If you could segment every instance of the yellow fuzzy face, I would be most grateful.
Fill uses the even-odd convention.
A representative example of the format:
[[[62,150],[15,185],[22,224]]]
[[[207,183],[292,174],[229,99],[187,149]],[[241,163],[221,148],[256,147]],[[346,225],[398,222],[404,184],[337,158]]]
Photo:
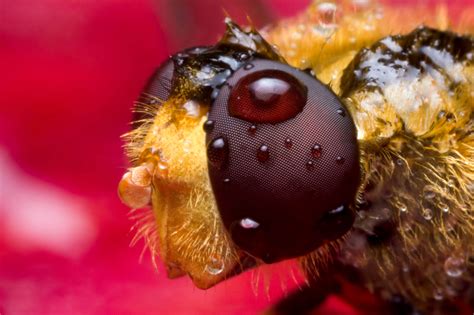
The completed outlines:
[[[390,218],[400,238],[413,243],[427,226],[420,224],[419,234],[409,236],[397,228],[406,222],[401,216],[405,211],[390,210],[392,206],[410,204],[421,212],[427,207],[417,203],[416,189],[422,191],[426,182],[419,183],[414,192],[401,190],[393,197],[381,197],[383,188],[394,184],[394,178],[411,176],[413,169],[429,179],[437,190],[447,189],[447,181],[437,182],[432,172],[417,170],[418,158],[407,153],[406,145],[421,145],[412,151],[425,152],[431,144],[436,152],[436,167],[444,168],[440,173],[453,174],[464,171],[455,178],[462,186],[456,198],[446,197],[440,203],[452,205],[460,209],[472,201],[473,162],[472,135],[461,137],[450,132],[459,128],[472,129],[473,83],[472,47],[465,53],[467,57],[461,61],[451,60],[449,73],[441,72],[440,77],[428,71],[410,77],[394,72],[396,79],[377,77],[377,90],[352,84],[360,78],[349,75],[347,69],[364,69],[363,57],[368,65],[379,59],[371,55],[363,55],[361,50],[372,45],[389,35],[405,34],[423,23],[442,29],[449,27],[445,8],[440,7],[423,21],[416,10],[399,11],[377,5],[358,8],[348,3],[314,2],[307,11],[293,19],[281,22],[260,34],[254,30],[244,31],[228,20],[227,33],[215,49],[227,49],[224,44],[241,44],[250,56],[232,54],[235,62],[241,64],[226,75],[221,86],[213,81],[222,79],[216,65],[204,71],[200,58],[211,52],[200,50],[179,54],[165,64],[156,74],[155,80],[168,88],[162,90],[156,85],[148,87],[137,104],[138,110],[147,114],[137,127],[126,136],[128,153],[133,165],[119,183],[119,193],[123,201],[132,208],[152,207],[141,211],[135,210],[137,239],[144,238],[154,257],[158,255],[165,263],[170,278],[188,275],[199,288],[208,288],[247,269],[263,263],[297,257],[306,274],[315,274],[333,259],[340,259],[339,249],[347,247],[346,241],[354,238],[354,228],[373,229],[377,224],[362,217],[364,198],[370,184],[379,188],[373,201],[385,198],[386,204],[374,202],[373,214]],[[253,171],[238,171],[237,179],[244,183],[233,195],[231,203],[222,199],[219,190],[235,178],[214,175],[212,157],[222,158],[224,143],[214,143],[219,136],[213,124],[216,114],[213,104],[225,97],[228,105],[232,100],[232,92],[242,81],[232,79],[242,71],[259,74],[253,67],[269,67],[266,62],[272,64],[272,80],[280,79],[289,73],[313,92],[311,76],[317,78],[335,99],[334,114],[350,119],[356,129],[354,140],[357,160],[351,170],[351,176],[334,175],[334,184],[341,191],[355,184],[342,208],[328,201],[323,214],[315,214],[317,230],[327,231],[303,250],[291,252],[284,240],[294,238],[300,243],[308,235],[295,229],[273,243],[268,238],[277,232],[257,232],[262,222],[273,222],[270,216],[255,217],[240,209],[251,207],[247,187],[250,182],[261,188],[259,178],[247,181]],[[358,258],[361,268],[377,268],[367,262],[369,254],[387,263],[385,272],[397,274],[391,266],[394,258],[378,249],[371,252],[368,245],[364,245],[364,253]],[[302,167],[311,172],[322,148],[324,155],[327,145],[316,142],[307,148],[309,153]],[[472,32],[472,13],[466,12],[454,29]],[[257,162],[264,165],[268,157],[266,142],[260,142],[255,151]],[[261,253],[274,246],[279,255],[278,244],[285,249],[282,256],[272,259]],[[467,220],[464,231],[471,231],[472,214],[460,211],[455,220]],[[385,49],[396,51],[401,48],[395,38],[389,37],[383,43]],[[351,155],[344,156],[334,153],[334,164],[351,164]],[[250,121],[247,128],[249,133],[265,130],[272,134],[272,126],[262,128]],[[282,149],[298,145],[294,138],[281,136]],[[348,212],[326,227],[328,213],[340,215],[341,208]],[[264,93],[257,97],[262,106],[275,99]],[[451,113],[453,123],[437,120],[440,113]],[[290,95],[286,87],[279,97],[294,100],[301,91]],[[392,157],[408,168],[391,178],[397,170]],[[256,62],[246,69],[247,59],[263,58],[271,61]],[[237,104],[244,122],[250,109]],[[245,144],[229,153],[245,155]],[[326,192],[315,196],[316,203],[324,203]],[[426,55],[435,61],[437,51],[427,49]],[[447,80],[457,81],[456,90],[450,91]],[[306,229],[306,214],[298,224],[301,230]],[[237,235],[242,228],[250,231],[249,237]],[[370,70],[391,71],[372,64]],[[451,161],[442,156],[447,152],[454,152]],[[307,122],[298,124],[306,138],[305,129]],[[234,209],[229,216],[222,207]],[[293,106],[293,101],[285,101],[284,106]],[[376,286],[378,280],[373,277],[369,280]],[[277,230],[287,231],[276,222]],[[285,203],[287,199],[281,197],[277,203]],[[341,231],[327,236],[342,226]],[[298,69],[309,69],[306,74]],[[205,86],[201,82],[214,82]]]

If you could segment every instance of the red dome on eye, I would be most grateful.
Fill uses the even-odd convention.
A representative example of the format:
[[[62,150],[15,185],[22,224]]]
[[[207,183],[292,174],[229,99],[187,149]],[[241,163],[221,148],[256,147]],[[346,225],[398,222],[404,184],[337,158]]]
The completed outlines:
[[[303,110],[307,100],[307,88],[299,81],[288,73],[277,70],[265,70],[254,72],[240,79],[232,90],[229,98],[228,109],[231,116],[255,123],[269,123],[273,124],[284,121],[294,117]]]

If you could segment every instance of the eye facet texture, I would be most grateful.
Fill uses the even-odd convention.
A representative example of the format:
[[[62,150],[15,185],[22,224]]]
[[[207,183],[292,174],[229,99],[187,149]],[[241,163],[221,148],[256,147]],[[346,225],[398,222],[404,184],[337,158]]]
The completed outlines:
[[[153,106],[158,106],[162,103],[168,99],[171,91],[171,81],[173,77],[174,67],[174,62],[170,59],[160,66],[149,79],[145,88],[143,91],[143,102],[147,103]],[[144,110],[140,108],[136,108],[134,112],[133,122],[135,128],[139,127],[143,122],[143,120],[151,117],[154,113]]]
[[[278,62],[260,59],[252,60],[253,67],[243,67],[236,71],[221,89],[210,110],[208,119],[213,122],[213,128],[206,128],[208,148],[221,139],[225,139],[227,153],[218,156],[226,160],[215,163],[216,155],[208,150],[210,179],[222,220],[236,245],[251,254],[267,262],[271,262],[307,254],[327,241],[340,237],[351,228],[354,218],[353,211],[347,207],[353,203],[360,179],[359,156],[354,123],[342,104],[330,89],[308,74]],[[252,229],[242,227],[241,221],[256,223]]]

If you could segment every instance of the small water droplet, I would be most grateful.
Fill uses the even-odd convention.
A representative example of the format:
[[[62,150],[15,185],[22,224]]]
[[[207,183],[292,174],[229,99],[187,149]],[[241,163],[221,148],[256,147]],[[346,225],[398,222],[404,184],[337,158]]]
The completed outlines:
[[[429,208],[424,208],[422,211],[422,215],[424,219],[428,221],[432,219],[433,217],[433,213],[431,209]]]
[[[285,141],[285,146],[287,149],[291,149],[293,144],[291,139],[290,138],[286,138]]]
[[[248,129],[249,134],[254,135],[255,135],[257,130],[257,126],[255,125],[251,125]]]
[[[406,212],[407,210],[407,206],[405,204],[401,203],[400,205],[399,203],[399,210],[402,212]]]
[[[245,69],[243,70],[249,70],[255,67],[254,66],[254,65],[250,63],[246,63],[248,64],[245,64],[243,68]]]
[[[215,126],[215,122],[212,120],[208,120],[204,122],[203,127],[203,128],[206,133],[212,132]]]
[[[168,163],[167,163],[163,161],[159,161],[157,165],[157,169],[160,176],[165,177],[167,176],[168,172]]]
[[[226,178],[222,181],[224,182],[222,183],[229,184],[231,180],[229,179],[231,178]]]
[[[314,169],[315,165],[314,167],[314,162],[310,160],[311,161],[307,161],[306,165],[306,169],[310,171]]]
[[[211,100],[215,100],[217,97],[219,93],[219,89],[213,89],[213,90],[210,97],[211,97]]]
[[[399,158],[399,159],[396,160],[396,164],[399,166],[403,166],[404,162],[403,160]]]
[[[218,137],[210,142],[207,149],[208,161],[209,159],[210,164],[220,169],[224,166],[227,162],[229,151],[228,145],[226,139],[222,137]]]
[[[336,112],[343,117],[345,117],[346,113],[345,113],[344,109],[340,108],[336,110]]]
[[[247,53],[238,53],[236,57],[239,61],[244,61],[248,59],[249,59],[250,55]]]
[[[433,293],[433,297],[435,300],[440,301],[444,299],[443,290],[439,288],[436,288]]]
[[[215,258],[212,258],[210,263],[206,265],[205,269],[207,270],[205,271],[212,275],[217,275],[221,273],[224,269],[225,266],[223,261],[220,260]]]
[[[311,149],[311,154],[313,158],[317,158],[321,157],[322,152],[322,148],[320,144],[315,144]]]
[[[259,162],[266,162],[269,158],[270,152],[269,154],[269,149],[267,145],[264,144],[260,146],[257,152],[257,158]]]
[[[449,211],[449,207],[448,205],[444,203],[441,203],[440,202],[439,207],[444,213],[448,213]]]
[[[345,159],[343,157],[339,156],[336,158],[336,163],[342,165],[345,161]]]
[[[176,59],[175,57],[175,62],[177,66],[182,66],[184,63],[184,59],[181,57],[177,57]]]
[[[240,221],[241,228],[242,226],[245,229],[255,229],[259,227],[260,225],[259,223],[250,218],[245,218]]]
[[[338,207],[329,211],[328,213],[331,214],[339,214],[341,213],[346,209],[344,205],[342,205]]]
[[[456,256],[451,256],[446,259],[444,265],[444,269],[446,273],[449,277],[456,278],[460,277],[465,271],[466,270],[465,259],[462,255],[458,255]]]
[[[428,185],[424,187],[424,198],[428,200],[429,200],[433,199],[436,195],[435,190],[433,186]]]

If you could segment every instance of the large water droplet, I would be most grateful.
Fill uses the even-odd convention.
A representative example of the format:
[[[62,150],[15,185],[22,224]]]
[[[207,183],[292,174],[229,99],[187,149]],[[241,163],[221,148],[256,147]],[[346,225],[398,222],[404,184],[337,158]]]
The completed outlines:
[[[212,258],[210,263],[206,265],[205,269],[206,271],[207,272],[212,275],[217,275],[221,273],[224,269],[225,265],[224,262],[218,259],[214,258]]]
[[[311,154],[313,158],[319,158],[321,156],[322,152],[322,148],[320,144],[315,144],[311,149]]]
[[[229,149],[226,139],[222,137],[219,137],[213,140],[212,140],[207,149],[207,153],[210,164],[220,169],[226,164],[228,159]]]
[[[259,227],[260,225],[259,223],[250,218],[245,218],[240,221],[241,228],[242,226],[245,229],[255,229]]]
[[[269,155],[270,155],[269,149],[267,145],[264,144],[260,146],[257,152],[257,158],[259,162],[265,162],[269,159]]]
[[[446,273],[449,277],[457,278],[461,276],[465,271],[466,269],[465,259],[462,255],[458,255],[456,256],[451,256],[446,259],[444,265],[444,269]]]

